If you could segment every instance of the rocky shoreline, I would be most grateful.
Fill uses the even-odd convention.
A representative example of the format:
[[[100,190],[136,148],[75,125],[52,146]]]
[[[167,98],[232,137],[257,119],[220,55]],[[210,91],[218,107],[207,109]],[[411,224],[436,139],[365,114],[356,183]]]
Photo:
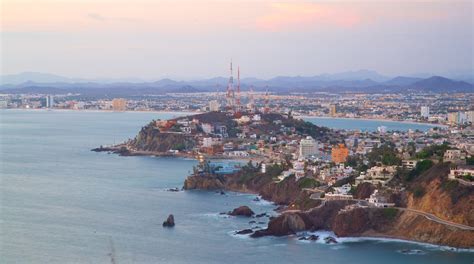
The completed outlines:
[[[185,180],[183,189],[188,190],[198,189],[203,190],[224,190],[262,195],[263,199],[269,200],[276,204],[286,206],[286,210],[276,217],[271,219],[267,228],[244,232],[252,237],[293,235],[303,231],[331,230],[338,237],[374,237],[396,239],[425,243],[462,249],[474,249],[474,231],[455,228],[435,222],[409,211],[401,210],[394,208],[384,208],[360,207],[352,206],[358,201],[350,200],[318,201],[309,198],[309,193],[298,186],[297,180],[291,179],[276,183],[264,177],[257,179],[242,181],[242,175],[235,174],[221,177],[207,176],[190,176]]]

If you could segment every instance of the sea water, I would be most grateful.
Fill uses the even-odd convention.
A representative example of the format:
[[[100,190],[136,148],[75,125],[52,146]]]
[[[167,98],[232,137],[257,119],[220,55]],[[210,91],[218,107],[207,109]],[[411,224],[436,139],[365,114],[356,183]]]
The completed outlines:
[[[128,113],[99,112],[0,110],[0,263],[339,263],[344,264],[397,263],[474,263],[474,252],[458,252],[439,247],[398,241],[351,239],[341,239],[339,244],[329,245],[319,242],[299,241],[296,236],[282,237],[268,237],[256,239],[234,234],[238,230],[266,226],[268,218],[249,218],[231,217],[221,214],[241,205],[248,205],[257,213],[272,213],[275,206],[265,201],[254,201],[255,195],[228,192],[224,195],[215,192],[195,191],[168,192],[168,188],[181,187],[196,161],[189,159],[146,157],[122,157],[114,154],[98,153],[89,150],[100,145],[119,143],[135,136],[141,127],[153,119],[174,117],[178,113]],[[163,228],[162,223],[169,214],[174,214],[176,223],[175,228]],[[405,249],[420,250],[407,254]],[[318,232],[321,236],[332,235],[326,232]],[[257,223],[249,224],[254,219]]]

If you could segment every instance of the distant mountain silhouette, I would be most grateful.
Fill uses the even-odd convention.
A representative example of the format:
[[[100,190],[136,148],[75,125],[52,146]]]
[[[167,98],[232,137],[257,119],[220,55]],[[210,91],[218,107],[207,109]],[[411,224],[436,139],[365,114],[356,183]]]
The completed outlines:
[[[472,92],[474,86],[472,84],[462,81],[455,81],[444,77],[438,76],[432,76],[432,77],[418,81],[412,84],[411,88],[416,91],[431,92]]]
[[[421,80],[423,80],[422,78],[410,77],[398,76],[385,82],[383,83],[386,85],[401,86],[406,85],[410,85],[415,83]]]
[[[474,92],[473,84],[462,81],[458,81],[439,76],[434,76],[424,79],[420,78],[399,76],[392,79],[383,78],[371,71],[357,71],[330,75],[326,74],[308,77],[298,76],[281,76],[266,80],[254,78],[245,78],[241,80],[241,90],[245,91],[253,87],[253,91],[263,91],[268,90],[275,93],[308,92],[330,92],[334,93],[349,92],[375,93],[418,92],[433,92],[437,93],[450,92]],[[170,79],[163,79],[151,82],[122,82],[102,83],[83,80],[74,82],[67,78],[54,75],[45,75],[33,73],[15,77],[10,76],[8,79],[17,81],[24,77],[31,78],[35,76],[45,82],[29,81],[16,84],[0,85],[1,93],[49,93],[54,94],[75,93],[83,95],[98,96],[136,96],[171,93],[184,93],[225,91],[229,78],[219,77],[208,79],[188,81],[177,81]],[[376,81],[370,78],[360,79],[334,79],[335,77],[346,78],[352,78],[369,75],[382,81]],[[52,78],[58,82],[51,82]]]

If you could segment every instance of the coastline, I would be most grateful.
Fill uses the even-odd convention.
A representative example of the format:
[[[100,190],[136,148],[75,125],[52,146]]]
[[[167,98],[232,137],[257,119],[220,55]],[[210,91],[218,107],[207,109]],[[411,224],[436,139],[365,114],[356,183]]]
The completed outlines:
[[[10,110],[19,111],[40,111],[45,112],[49,111],[66,112],[86,112],[99,113],[103,112],[108,113],[145,113],[168,114],[175,114],[192,115],[196,114],[205,113],[201,111],[159,111],[153,110],[149,111],[145,110],[132,110],[120,111],[108,110],[86,109],[42,109],[44,108],[37,109],[15,108],[0,109],[5,110],[12,111]],[[356,117],[341,117],[319,116],[303,115],[299,115],[300,118],[305,119],[315,118],[320,119],[328,119],[351,120],[376,121],[384,122],[397,123],[419,125],[424,125],[432,127],[449,128],[449,126],[444,124],[435,124],[426,122],[408,121],[388,119],[378,118],[372,118],[366,117],[362,118]]]

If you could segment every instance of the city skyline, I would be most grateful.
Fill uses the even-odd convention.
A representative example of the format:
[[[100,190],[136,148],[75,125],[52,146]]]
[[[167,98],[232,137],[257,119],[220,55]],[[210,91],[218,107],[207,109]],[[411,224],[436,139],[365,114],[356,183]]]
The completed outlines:
[[[2,2],[2,74],[13,74],[26,71],[42,72],[80,78],[110,78],[133,77],[144,79],[157,78],[207,78],[226,75],[227,62],[233,57],[245,70],[245,75],[266,79],[277,76],[310,76],[319,74],[368,69],[390,76],[424,74],[450,76],[473,73],[472,1],[439,1],[431,2],[385,1],[375,3],[368,1],[334,2],[292,2],[254,1],[248,2],[226,1],[221,2],[195,1],[139,1],[132,4],[124,1],[113,2],[105,0],[97,1],[15,1],[7,0]]]

